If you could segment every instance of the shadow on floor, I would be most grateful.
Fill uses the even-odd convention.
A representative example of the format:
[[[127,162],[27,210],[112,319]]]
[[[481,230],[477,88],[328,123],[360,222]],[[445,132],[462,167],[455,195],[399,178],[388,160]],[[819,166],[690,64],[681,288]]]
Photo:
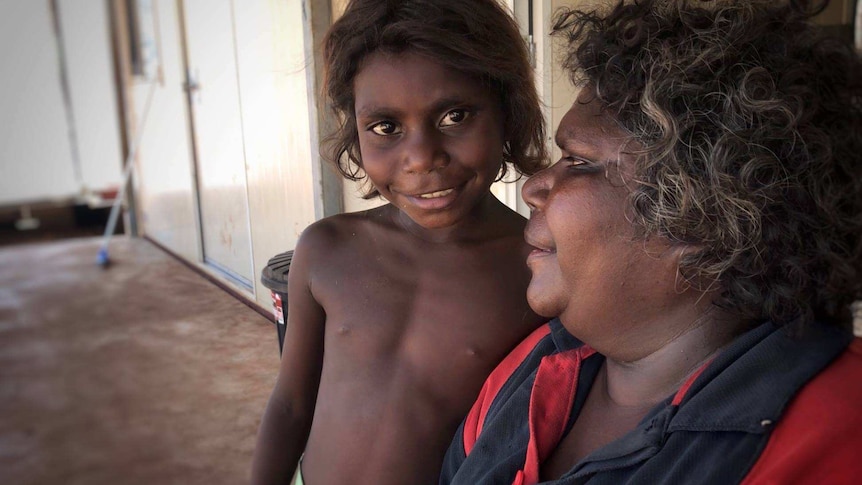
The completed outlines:
[[[278,353],[275,332],[269,321],[145,240],[118,237],[110,244],[112,266],[105,270],[94,264],[100,238],[0,247],[0,483],[26,485],[57,484],[82,485],[119,484],[246,484],[258,424],[277,373]]]

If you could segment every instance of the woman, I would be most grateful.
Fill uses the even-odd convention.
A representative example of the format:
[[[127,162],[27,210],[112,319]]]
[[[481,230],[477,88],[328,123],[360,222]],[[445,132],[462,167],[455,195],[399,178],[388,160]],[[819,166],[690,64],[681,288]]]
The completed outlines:
[[[799,2],[747,1],[696,2],[645,0],[599,12],[564,11],[555,18],[555,33],[568,39],[569,54],[564,63],[582,92],[557,129],[556,141],[563,153],[559,162],[529,179],[522,192],[533,213],[524,235],[531,245],[529,303],[538,314],[560,317],[528,338],[494,371],[447,453],[441,483],[485,484],[764,483],[849,483],[862,475],[862,341],[852,337],[850,304],[862,295],[862,65],[849,46],[825,38],[808,19],[818,11]]]

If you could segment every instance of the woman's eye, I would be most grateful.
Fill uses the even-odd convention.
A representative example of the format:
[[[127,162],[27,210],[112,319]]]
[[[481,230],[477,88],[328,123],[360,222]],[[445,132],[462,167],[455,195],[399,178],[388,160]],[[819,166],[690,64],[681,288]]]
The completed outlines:
[[[445,114],[440,122],[440,126],[444,127],[456,125],[462,122],[466,119],[467,115],[467,111],[463,109],[456,109],[450,111]]]
[[[563,158],[566,161],[567,165],[571,167],[575,167],[583,165],[586,165],[588,162],[585,160],[580,158],[569,156]]]
[[[383,136],[387,136],[397,134],[398,130],[397,126],[393,123],[386,121],[375,124],[370,128],[372,132],[378,135]]]

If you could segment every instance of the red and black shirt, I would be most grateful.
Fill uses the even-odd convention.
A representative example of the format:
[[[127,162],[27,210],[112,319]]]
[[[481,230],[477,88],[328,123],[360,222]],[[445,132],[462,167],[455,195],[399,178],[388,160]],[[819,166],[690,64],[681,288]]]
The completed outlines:
[[[652,409],[632,432],[588,455],[559,479],[543,483],[559,485],[675,484],[796,483],[838,484],[862,483],[862,340],[834,326],[816,325],[793,337],[782,328],[767,322],[737,338],[727,349],[693,375],[674,396]],[[556,319],[528,336],[490,375],[476,403],[459,429],[446,455],[440,484],[470,484],[532,485],[539,481],[539,466],[572,427],[604,358],[569,334]]]

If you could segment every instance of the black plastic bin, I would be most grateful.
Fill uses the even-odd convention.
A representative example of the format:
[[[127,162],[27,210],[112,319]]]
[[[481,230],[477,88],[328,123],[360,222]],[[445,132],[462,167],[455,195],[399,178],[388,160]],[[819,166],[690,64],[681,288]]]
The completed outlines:
[[[273,303],[275,325],[276,327],[280,355],[282,351],[285,333],[288,310],[288,282],[287,278],[294,250],[290,250],[276,255],[269,260],[266,267],[261,271],[261,283],[269,289],[270,289]]]

